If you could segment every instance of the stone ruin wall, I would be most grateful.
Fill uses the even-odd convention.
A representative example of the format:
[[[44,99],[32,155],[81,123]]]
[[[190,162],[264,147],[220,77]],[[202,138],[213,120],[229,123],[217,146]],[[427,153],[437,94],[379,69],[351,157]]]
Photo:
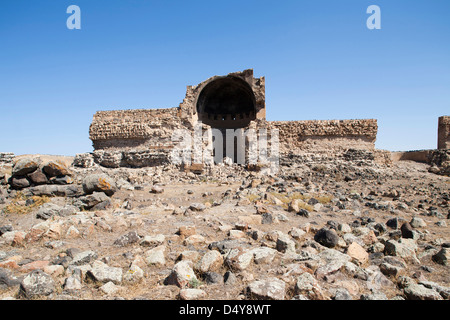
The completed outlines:
[[[331,154],[342,153],[349,149],[364,150],[375,152],[375,143],[377,131],[377,121],[373,119],[339,120],[276,121],[265,121],[265,77],[253,78],[253,70],[249,69],[242,72],[232,73],[224,77],[216,76],[210,78],[195,86],[187,86],[186,95],[179,107],[164,109],[149,109],[100,111],[95,114],[89,130],[94,149],[93,155],[95,162],[107,167],[136,167],[151,166],[169,163],[171,150],[177,142],[172,141],[172,135],[176,129],[185,129],[192,130],[197,122],[202,119],[197,109],[197,103],[202,90],[209,84],[215,81],[229,77],[247,83],[253,92],[255,105],[255,113],[244,115],[253,117],[244,128],[266,129],[269,134],[271,129],[279,129],[280,154],[321,152]],[[213,126],[221,124],[221,120],[232,126],[236,124],[228,115],[219,115],[219,120],[209,119],[210,125],[203,123],[204,130]]]
[[[268,121],[266,126],[270,129],[279,129],[280,153],[299,152],[304,152],[308,151],[315,152],[337,152],[349,149],[374,150],[377,131],[377,120],[373,119],[357,119],[353,120],[316,120],[294,121]]]
[[[450,116],[443,116],[439,118],[438,123],[438,149],[450,149]]]
[[[167,109],[148,109],[126,110],[100,111],[95,114],[89,130],[94,149],[93,155],[95,162],[107,167],[111,167],[115,168],[123,166],[136,167],[152,166],[164,164],[168,162],[168,155],[173,145],[171,139],[173,131],[187,126],[183,120],[179,108],[169,108]]]

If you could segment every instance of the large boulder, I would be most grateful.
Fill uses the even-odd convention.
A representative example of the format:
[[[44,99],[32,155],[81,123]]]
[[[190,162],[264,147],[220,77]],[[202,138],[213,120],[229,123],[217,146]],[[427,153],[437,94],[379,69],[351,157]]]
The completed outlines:
[[[22,189],[30,186],[31,184],[29,180],[24,176],[14,176],[10,178],[9,183],[12,188],[17,189]]]
[[[67,166],[61,161],[57,160],[51,160],[44,164],[42,169],[49,177],[53,177],[71,175],[71,173]]]
[[[22,176],[33,172],[38,168],[40,164],[39,160],[31,158],[25,157],[27,158],[22,158],[15,162],[13,167],[12,170],[12,175],[15,176]]]
[[[71,197],[75,197],[83,195],[83,188],[79,185],[74,184],[72,185],[41,185],[32,187],[25,189],[24,194],[26,196],[54,196]]]
[[[83,181],[82,186],[83,184],[83,189],[86,194],[91,194],[96,191],[99,192],[104,192],[106,195],[111,196],[116,192],[117,188],[114,180],[110,177],[105,174],[93,174],[86,177]]]

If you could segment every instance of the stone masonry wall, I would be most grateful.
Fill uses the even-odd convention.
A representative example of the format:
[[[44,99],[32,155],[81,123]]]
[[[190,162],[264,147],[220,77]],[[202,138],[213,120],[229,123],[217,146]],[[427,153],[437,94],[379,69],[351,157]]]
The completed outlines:
[[[280,153],[310,151],[331,151],[336,152],[351,149],[374,150],[377,131],[377,120],[373,119],[358,119],[354,120],[317,120],[295,121],[270,121],[262,125],[270,129],[279,129]]]
[[[173,130],[184,127],[181,120],[179,108],[169,108],[167,109],[149,109],[127,110],[100,111],[95,114],[90,129],[90,136],[95,150],[125,148],[143,148],[168,147],[172,146],[171,137]]]
[[[373,119],[353,120],[321,120],[299,121],[265,121],[265,77],[254,78],[252,68],[241,72],[231,73],[226,76],[214,76],[195,86],[187,86],[186,96],[178,108],[99,111],[94,116],[89,132],[94,147],[93,160],[97,163],[107,167],[119,167],[123,166],[134,167],[152,166],[164,164],[170,162],[170,153],[177,141],[172,141],[173,134],[176,129],[189,129],[192,133],[199,118],[196,107],[199,96],[203,89],[211,82],[229,77],[238,78],[248,84],[252,91],[255,99],[254,120],[250,121],[247,128],[267,128],[270,136],[270,129],[279,129],[279,154],[288,153],[315,152],[340,153],[348,149],[363,150],[374,150],[377,131],[377,121]]]
[[[450,116],[443,116],[439,118],[438,125],[438,149],[450,149]]]

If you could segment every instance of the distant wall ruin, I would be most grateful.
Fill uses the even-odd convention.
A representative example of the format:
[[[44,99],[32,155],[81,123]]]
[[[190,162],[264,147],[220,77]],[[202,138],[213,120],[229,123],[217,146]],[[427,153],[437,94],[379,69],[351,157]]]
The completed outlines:
[[[177,108],[101,111],[96,113],[90,126],[90,136],[94,149],[94,159],[97,163],[109,167],[127,166],[131,167],[152,166],[169,162],[170,151],[174,148],[176,141],[172,141],[173,134],[176,129],[192,130],[197,123],[201,122],[205,128],[220,129],[225,135],[225,129],[250,128],[271,130],[278,129],[279,137],[280,153],[313,152],[338,152],[350,149],[374,150],[377,131],[377,119],[339,120],[275,121],[266,121],[265,86],[265,77],[255,78],[252,69],[240,72],[232,73],[225,76],[214,76],[195,86],[187,86],[185,98]]]
[[[438,124],[438,149],[450,149],[450,116],[441,116],[443,117],[439,117]]]

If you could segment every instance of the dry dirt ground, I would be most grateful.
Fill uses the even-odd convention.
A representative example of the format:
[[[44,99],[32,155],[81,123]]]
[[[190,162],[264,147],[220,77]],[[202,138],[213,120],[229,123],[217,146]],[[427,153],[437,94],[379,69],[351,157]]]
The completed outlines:
[[[57,259],[67,256],[68,249],[91,250],[97,254],[97,258],[110,267],[119,267],[126,275],[132,263],[139,264],[145,275],[136,282],[119,281],[112,292],[106,293],[100,281],[89,281],[84,273],[80,288],[70,292],[65,291],[65,282],[71,274],[66,264],[63,270],[51,274],[55,284],[53,292],[33,299],[179,299],[182,287],[164,283],[176,263],[182,259],[191,259],[194,266],[210,248],[210,243],[234,238],[244,250],[266,246],[276,250],[272,260],[260,263],[253,262],[239,269],[232,268],[225,262],[211,270],[223,277],[227,271],[232,271],[237,279],[233,282],[208,283],[201,272],[195,272],[199,280],[187,287],[203,290],[200,299],[224,300],[249,299],[248,286],[255,281],[276,278],[285,282],[284,299],[315,297],[297,288],[298,276],[305,272],[315,275],[320,263],[315,260],[302,260],[277,249],[277,239],[281,233],[289,236],[295,245],[295,255],[307,251],[314,256],[328,249],[314,240],[315,233],[326,225],[335,224],[341,242],[332,249],[345,253],[349,244],[344,241],[343,224],[351,227],[349,233],[359,240],[371,259],[364,263],[353,263],[360,271],[351,272],[346,268],[341,268],[322,278],[316,277],[321,299],[336,299],[336,290],[344,288],[351,299],[358,300],[382,292],[386,298],[407,298],[401,285],[405,277],[415,282],[428,281],[450,288],[449,266],[434,262],[431,257],[450,243],[450,233],[448,225],[450,178],[429,173],[425,164],[403,161],[388,168],[375,169],[379,176],[374,179],[355,178],[347,179],[330,168],[304,167],[287,168],[275,178],[251,172],[217,178],[180,174],[181,179],[171,179],[163,172],[156,177],[151,175],[139,183],[128,182],[127,187],[121,187],[111,198],[113,206],[105,210],[81,211],[71,216],[50,218],[47,222],[58,224],[56,235],[45,234],[35,241],[15,244],[3,239],[0,243],[0,264],[13,259],[18,267],[1,266],[20,280],[32,271],[32,263],[41,261],[46,266],[56,264]],[[390,218],[398,218],[402,223],[411,221],[413,217],[420,217],[427,225],[416,229],[419,234],[415,255],[420,262],[412,262],[410,257],[396,257],[403,266],[399,274],[385,275],[384,282],[369,284],[372,270],[379,272],[376,261],[387,256],[382,249],[374,249],[377,243],[382,244],[391,239],[399,240],[398,231],[389,227],[371,240],[367,240],[368,218],[371,227],[378,223],[385,224]],[[134,230],[141,237],[163,235],[164,264],[139,263],[155,245],[143,246],[139,241],[124,245],[115,244],[116,239]],[[21,231],[25,235],[35,226],[44,222],[36,217],[38,207],[28,213],[0,213],[0,226],[11,226],[13,231]],[[27,299],[20,295],[20,285],[0,287],[0,299]],[[300,198],[300,206],[309,212],[306,216],[289,209],[289,203]],[[69,205],[73,199],[54,197],[46,200],[60,206]],[[189,227],[198,238],[180,235],[180,228]],[[204,210],[196,211],[188,208],[196,202],[205,205]],[[163,189],[162,193],[150,193],[152,186],[155,182]],[[292,236],[293,227],[305,231],[299,238]],[[69,226],[75,226],[79,235],[68,235]],[[308,204],[311,198],[317,199],[319,205]],[[118,170],[102,170],[113,176]],[[4,209],[12,200],[8,198],[0,209]],[[61,241],[56,248],[48,243]],[[297,178],[289,178],[294,172]],[[441,299],[450,298],[444,294]],[[196,253],[191,256],[187,251]]]

